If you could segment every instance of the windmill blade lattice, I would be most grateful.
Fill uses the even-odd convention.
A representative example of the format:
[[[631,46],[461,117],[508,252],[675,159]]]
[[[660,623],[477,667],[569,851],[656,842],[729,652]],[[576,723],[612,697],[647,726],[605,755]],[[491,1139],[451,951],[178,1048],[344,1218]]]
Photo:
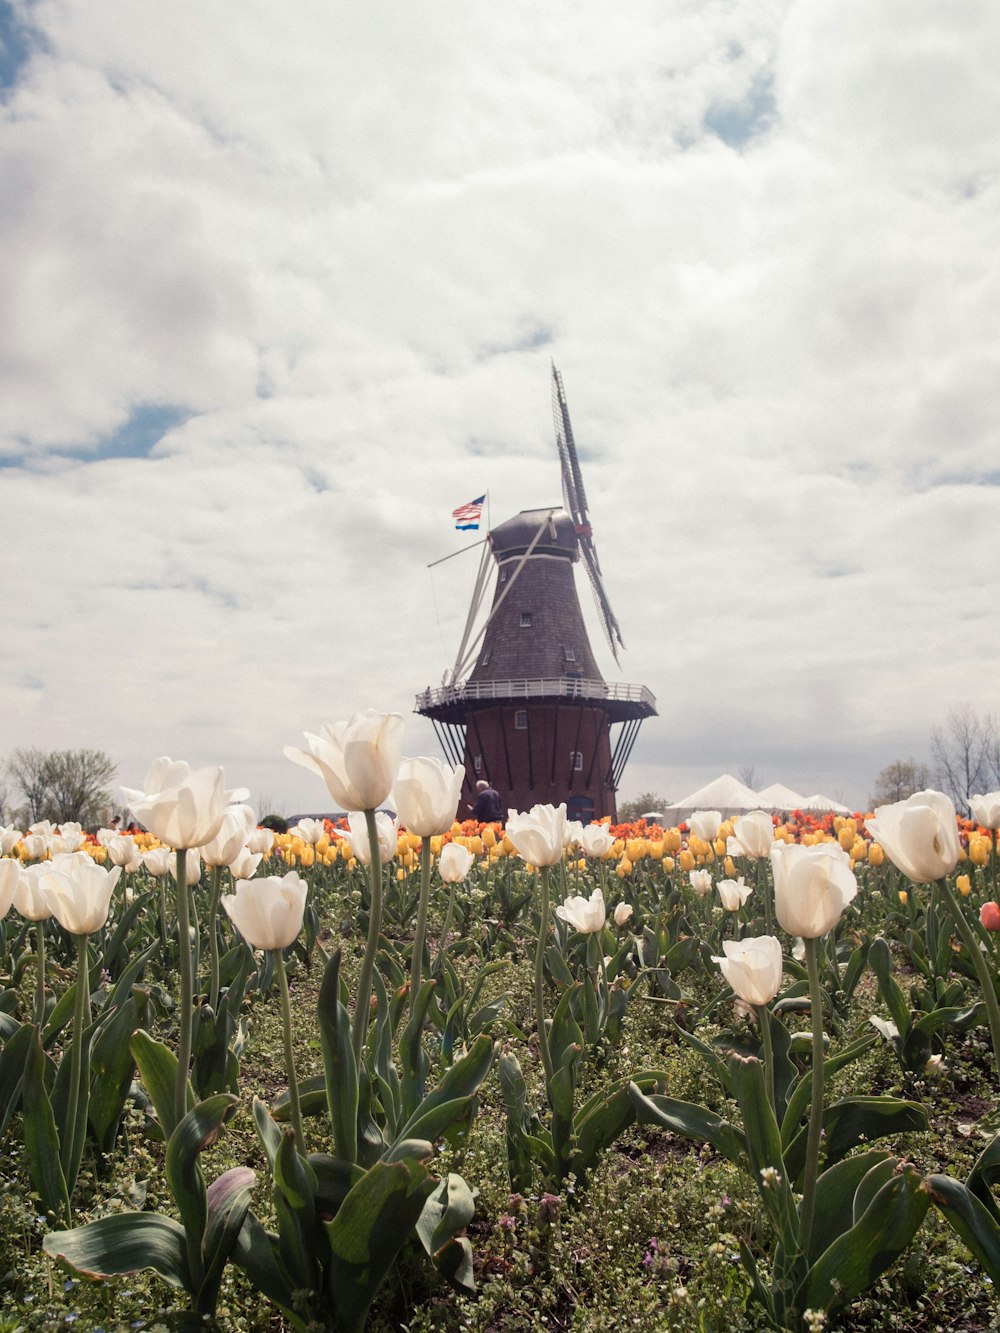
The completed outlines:
[[[611,607],[604,585],[587,510],[587,503],[561,375],[552,364],[552,396],[554,425],[561,467],[564,506],[573,519],[580,549],[608,644],[617,662],[619,647],[625,648],[619,623]]]

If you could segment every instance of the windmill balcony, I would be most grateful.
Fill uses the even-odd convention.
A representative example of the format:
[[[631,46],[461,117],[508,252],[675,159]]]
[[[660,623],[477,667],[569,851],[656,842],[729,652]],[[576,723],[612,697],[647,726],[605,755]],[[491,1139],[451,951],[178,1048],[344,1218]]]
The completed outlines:
[[[449,717],[460,711],[499,702],[526,700],[589,700],[604,708],[614,721],[653,716],[656,712],[656,698],[646,686],[624,683],[610,684],[603,680],[564,676],[547,678],[469,681],[436,689],[429,689],[417,696],[415,711],[433,717]]]

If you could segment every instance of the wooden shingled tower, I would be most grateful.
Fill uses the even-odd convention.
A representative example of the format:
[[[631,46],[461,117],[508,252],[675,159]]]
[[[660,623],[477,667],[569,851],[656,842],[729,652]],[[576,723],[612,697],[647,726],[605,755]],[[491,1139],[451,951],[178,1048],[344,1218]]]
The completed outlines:
[[[416,698],[416,711],[432,720],[447,757],[466,768],[465,797],[471,801],[478,779],[489,780],[510,808],[527,809],[537,803],[567,803],[569,817],[586,821],[616,814],[615,794],[642,721],[656,712],[654,697],[646,687],[605,682],[588,639],[576,587],[574,566],[581,562],[587,571],[609,647],[616,658],[622,635],[603,586],[561,376],[552,366],[552,391],[556,436],[562,472],[563,507],[527,509],[489,531],[459,654],[441,689],[428,689]],[[494,565],[497,575],[490,612],[484,626],[474,633]]]

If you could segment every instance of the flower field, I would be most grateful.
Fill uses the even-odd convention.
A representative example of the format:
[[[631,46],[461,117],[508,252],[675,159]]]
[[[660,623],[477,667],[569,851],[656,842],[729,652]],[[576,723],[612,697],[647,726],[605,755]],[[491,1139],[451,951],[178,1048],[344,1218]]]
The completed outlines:
[[[510,813],[505,826],[455,822],[462,774],[433,759],[402,759],[393,715],[361,714],[288,753],[320,776],[348,820],[304,820],[287,832],[264,828],[219,771],[157,760],[140,789],[123,789],[135,824],[129,832],[46,826],[0,829],[0,1124],[4,1137],[0,1329],[217,1328],[221,1330],[841,1329],[998,1328],[1000,1205],[992,1193],[1000,1167],[1000,909],[997,905],[996,793],[977,801],[968,820],[936,791],[854,818],[698,812],[683,826],[568,824],[562,806]]]

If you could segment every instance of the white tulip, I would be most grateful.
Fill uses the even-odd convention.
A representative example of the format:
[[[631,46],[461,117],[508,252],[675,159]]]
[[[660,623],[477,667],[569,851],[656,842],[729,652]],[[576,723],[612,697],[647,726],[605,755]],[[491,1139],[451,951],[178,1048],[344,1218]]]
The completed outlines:
[[[174,852],[170,847],[162,846],[145,851],[141,855],[142,864],[149,874],[155,877],[165,876],[171,870],[171,866],[174,860]]]
[[[359,812],[352,812],[347,815],[348,823],[348,830],[338,830],[339,835],[346,839],[351,847],[353,855],[366,866],[371,864],[371,855],[366,816]],[[378,811],[375,815],[377,835],[381,859],[383,864],[396,855],[398,841],[398,822],[383,811]]]
[[[347,812],[375,809],[385,801],[391,791],[400,763],[404,724],[402,716],[396,713],[384,714],[370,710],[354,715],[350,720],[324,725],[321,737],[306,732],[307,750],[287,746],[283,752],[291,760],[319,774],[324,780],[331,795]]]
[[[783,967],[781,942],[775,936],[758,936],[736,941],[723,941],[724,957],[713,956],[713,961],[719,964],[724,977],[739,998],[750,1005],[765,1005],[775,998],[781,988]]]
[[[0,919],[6,914],[13,902],[15,893],[19,883],[21,872],[21,866],[18,860],[5,857],[0,860]]]
[[[974,795],[970,798],[969,803],[972,816],[981,827],[995,830],[1000,826],[1000,791],[994,791],[981,795]]]
[[[561,905],[556,907],[555,912],[556,916],[581,934],[592,934],[603,930],[606,922],[606,908],[602,890],[598,886],[589,899],[579,896],[570,897]]]
[[[8,856],[12,853],[15,847],[22,839],[23,837],[23,832],[12,825],[0,827],[0,851],[3,855]]]
[[[464,767],[452,767],[435,757],[403,758],[400,764],[393,788],[393,802],[401,824],[410,832],[421,837],[440,835],[449,831],[456,817],[465,771]]]
[[[201,846],[201,855],[206,865],[214,867],[219,866],[229,866],[242,851],[250,831],[256,827],[257,820],[255,812],[249,805],[230,805],[224,812],[220,827],[213,838]]]
[[[752,886],[746,884],[742,876],[735,880],[726,879],[720,880],[717,886],[724,910],[732,911],[739,911],[742,907],[753,890]]]
[[[537,866],[557,864],[562,859],[564,846],[564,832],[566,820],[566,807],[564,802],[557,807],[547,804],[536,805],[528,812],[508,811],[506,834],[518,853],[527,863]]]
[[[226,791],[223,787],[223,771],[221,766],[192,770],[186,762],[160,757],[149,767],[142,791],[123,787],[121,792],[134,817],[161,841],[175,848],[187,849],[200,847],[214,838],[220,827],[228,805],[234,800],[245,799],[246,790]]]
[[[95,862],[86,852],[57,854],[44,868],[38,879],[38,890],[50,911],[67,931],[75,935],[86,935],[101,929],[107,921],[113,889],[121,874],[121,867],[117,866],[109,872]]]
[[[246,845],[250,852],[264,856],[269,856],[274,846],[275,835],[273,830],[268,827],[260,827],[251,830],[247,838]]]
[[[294,942],[301,929],[308,886],[293,869],[281,877],[273,876],[237,881],[234,895],[223,896],[221,900],[223,907],[244,939],[253,947],[267,950],[284,948]]]
[[[821,937],[834,928],[846,907],[857,894],[857,885],[849,857],[836,843],[823,843],[811,846],[778,842],[773,845],[770,856],[774,874],[774,903],[779,924],[791,935],[806,939]]]
[[[39,876],[45,873],[47,863],[39,862],[30,866],[22,867],[18,883],[14,891],[13,904],[18,913],[27,920],[36,921],[47,919],[51,914],[51,910],[39,887]]]
[[[692,888],[699,896],[703,896],[711,892],[712,886],[712,877],[710,872],[706,869],[696,869],[689,872],[689,882]]]
[[[456,883],[464,881],[475,859],[474,855],[469,849],[458,843],[450,842],[442,847],[438,863],[438,870],[441,880],[448,883]]]
[[[327,833],[325,820],[320,819],[302,818],[289,829],[289,834],[299,837],[304,842],[313,846]]]
[[[714,842],[718,836],[722,821],[721,812],[717,810],[695,811],[687,820],[689,831],[704,842]]]
[[[614,845],[615,840],[607,824],[599,823],[585,826],[582,833],[582,848],[587,858],[604,858],[609,855]]]
[[[961,856],[955,809],[949,797],[939,791],[925,790],[914,794],[905,800],[876,808],[874,816],[866,821],[866,829],[876,839],[890,859],[907,877],[917,883],[928,882],[945,877],[953,871]]]
[[[773,818],[768,811],[756,810],[736,818],[733,827],[733,836],[727,840],[727,851],[730,856],[746,856],[756,858],[762,858],[768,856],[773,842],[774,830]]]
[[[626,902],[621,902],[616,905],[614,912],[614,920],[616,925],[620,927],[626,925],[633,915],[633,906]]]

